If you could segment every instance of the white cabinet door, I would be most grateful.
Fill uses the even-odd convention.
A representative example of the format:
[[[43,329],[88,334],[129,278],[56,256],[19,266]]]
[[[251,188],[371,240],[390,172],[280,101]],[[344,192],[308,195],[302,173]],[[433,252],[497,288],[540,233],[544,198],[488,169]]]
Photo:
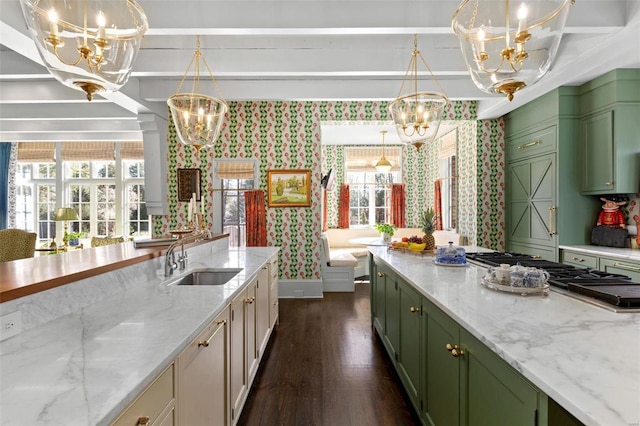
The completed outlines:
[[[252,381],[257,371],[258,363],[256,339],[256,299],[257,277],[231,302],[231,345],[230,362],[231,420],[232,424],[236,424],[245,401]]]
[[[269,336],[270,328],[269,314],[270,304],[269,268],[267,264],[258,274],[256,294],[256,317],[257,351],[258,359],[261,359],[267,345]]]
[[[278,291],[278,278],[279,274],[278,267],[278,258],[275,256],[269,264],[270,284],[269,298],[270,302],[269,319],[269,323],[272,330],[278,322],[279,314]]]
[[[230,311],[228,307],[180,354],[177,360],[177,388],[178,424],[185,425],[229,425],[229,383],[228,379],[229,363],[229,323]]]

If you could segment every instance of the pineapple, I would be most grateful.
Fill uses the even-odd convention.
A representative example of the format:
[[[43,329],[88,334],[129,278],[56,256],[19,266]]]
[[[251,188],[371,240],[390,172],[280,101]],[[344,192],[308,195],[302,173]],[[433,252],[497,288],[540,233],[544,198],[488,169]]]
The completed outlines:
[[[427,210],[422,212],[420,216],[420,222],[423,233],[424,231],[423,241],[426,245],[425,250],[435,250],[435,239],[433,233],[435,230],[435,225],[436,215],[434,210],[430,206]]]

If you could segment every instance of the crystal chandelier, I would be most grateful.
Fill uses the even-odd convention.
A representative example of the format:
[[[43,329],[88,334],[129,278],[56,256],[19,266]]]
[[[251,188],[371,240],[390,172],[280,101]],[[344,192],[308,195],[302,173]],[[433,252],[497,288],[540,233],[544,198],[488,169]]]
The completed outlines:
[[[397,98],[389,106],[389,110],[392,116],[398,135],[403,143],[412,144],[418,149],[424,144],[430,142],[436,135],[444,113],[444,108],[448,102],[446,95],[420,52],[417,48],[417,35],[414,35],[414,49]],[[442,93],[426,92],[418,92],[418,57],[422,62]],[[404,87],[408,80],[413,86],[413,93],[402,95]]]
[[[23,13],[30,34],[45,65],[51,74],[64,85],[85,92],[88,100],[92,100],[94,92],[117,92],[128,80],[143,37],[148,28],[147,18],[138,4],[132,0],[46,0],[20,0]]]
[[[384,136],[387,132],[388,131],[384,130],[380,132],[382,135],[382,156],[378,161],[375,166],[376,170],[380,173],[387,173],[391,170],[392,166],[392,164],[386,159],[385,155],[385,151]]]
[[[454,14],[452,21],[453,30],[458,35],[464,58],[472,78],[477,87],[486,92],[505,94],[511,102],[515,92],[535,83],[547,73],[558,49],[570,5],[575,0],[526,0],[517,5],[508,0],[464,0]]]
[[[218,137],[228,106],[224,100],[200,94],[200,61],[201,59],[210,75],[211,79],[216,90],[220,92],[219,88],[207,62],[200,52],[200,37],[197,36],[197,48],[179,85],[176,93],[167,100],[178,136],[181,142],[186,145],[193,146],[198,150],[203,147],[213,145]],[[191,93],[179,93],[193,63],[195,71],[195,77],[192,83]]]

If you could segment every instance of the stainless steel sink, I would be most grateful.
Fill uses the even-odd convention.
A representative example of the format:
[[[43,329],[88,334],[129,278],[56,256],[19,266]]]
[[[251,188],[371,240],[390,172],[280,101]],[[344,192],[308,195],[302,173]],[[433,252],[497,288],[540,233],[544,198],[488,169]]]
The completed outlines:
[[[170,284],[171,285],[224,285],[237,275],[243,269],[239,268],[222,268],[220,269],[203,269],[194,271]]]

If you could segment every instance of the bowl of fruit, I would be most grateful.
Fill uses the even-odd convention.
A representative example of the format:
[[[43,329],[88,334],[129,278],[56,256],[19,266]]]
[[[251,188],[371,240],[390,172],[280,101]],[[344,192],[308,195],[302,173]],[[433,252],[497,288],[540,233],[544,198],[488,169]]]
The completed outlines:
[[[409,249],[414,252],[420,252],[424,250],[427,244],[423,242],[421,237],[416,236],[412,236],[408,238],[408,243],[407,241],[408,247]]]

